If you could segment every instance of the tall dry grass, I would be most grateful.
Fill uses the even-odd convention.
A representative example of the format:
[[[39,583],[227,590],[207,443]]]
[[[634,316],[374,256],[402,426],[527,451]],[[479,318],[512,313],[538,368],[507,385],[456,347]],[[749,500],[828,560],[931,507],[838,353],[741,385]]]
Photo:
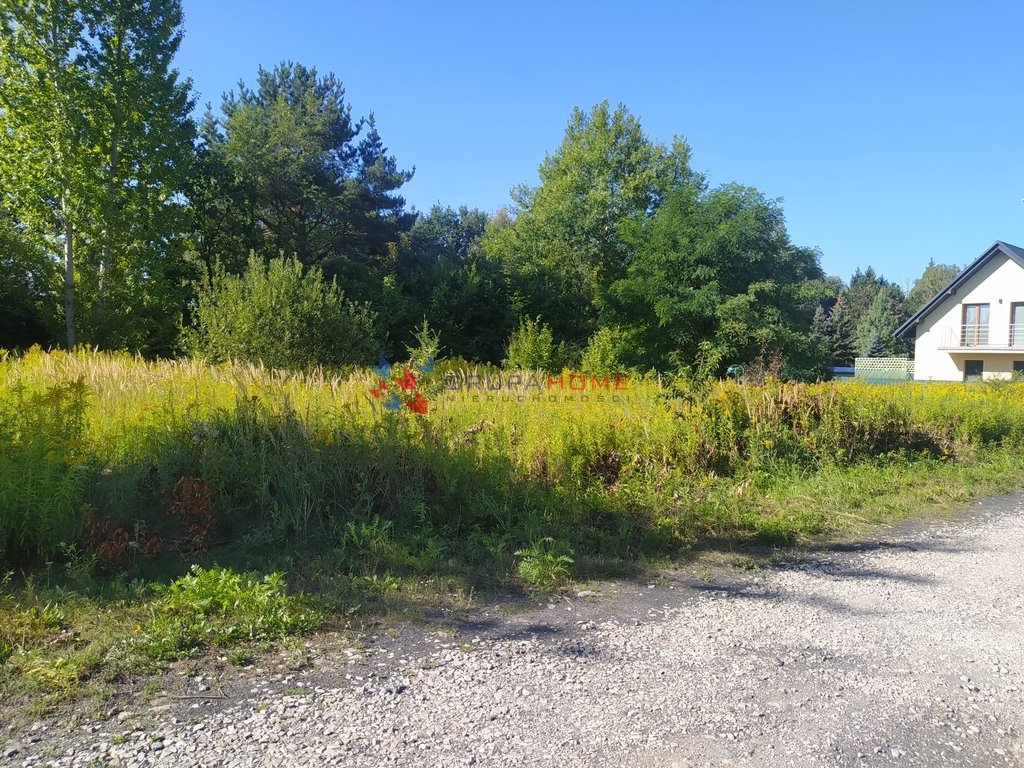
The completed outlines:
[[[165,541],[164,552],[181,545],[200,512],[213,517],[203,545],[281,551],[282,547],[340,552],[354,567],[370,559],[396,568],[427,569],[457,559],[513,565],[512,553],[547,537],[571,542],[575,551],[589,553],[663,552],[711,538],[794,535],[827,525],[827,520],[797,516],[782,525],[743,493],[785,479],[849,467],[947,462],[1024,445],[1024,387],[1011,383],[986,385],[934,384],[874,385],[852,382],[805,385],[773,381],[758,387],[722,381],[697,392],[645,379],[618,382],[524,373],[500,376],[493,370],[419,374],[418,386],[430,404],[427,414],[386,410],[371,393],[380,377],[369,370],[340,378],[323,370],[298,375],[250,365],[210,365],[200,360],[148,361],[124,355],[33,351],[0,359],[0,505],[0,553],[8,561],[47,555],[96,533],[97,522],[125,531],[132,556],[144,541]],[[183,477],[202,497],[183,497]]]

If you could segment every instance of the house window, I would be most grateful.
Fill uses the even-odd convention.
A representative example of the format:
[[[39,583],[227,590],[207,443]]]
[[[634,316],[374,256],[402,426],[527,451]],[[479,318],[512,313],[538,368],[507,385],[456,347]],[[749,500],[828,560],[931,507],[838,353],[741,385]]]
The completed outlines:
[[[1024,378],[1024,360],[1013,361],[1013,379],[1018,380]]]
[[[1011,321],[1009,338],[1011,347],[1024,347],[1024,303],[1013,303],[1011,306]]]
[[[966,360],[964,364],[964,382],[979,381],[983,380],[983,361],[979,360]]]
[[[967,347],[988,345],[989,304],[964,304],[963,309],[963,325],[961,339],[961,346]]]

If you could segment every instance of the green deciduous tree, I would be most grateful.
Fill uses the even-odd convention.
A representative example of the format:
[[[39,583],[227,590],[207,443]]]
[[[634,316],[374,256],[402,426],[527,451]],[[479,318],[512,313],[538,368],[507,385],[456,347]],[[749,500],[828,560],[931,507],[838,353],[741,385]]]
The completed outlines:
[[[560,147],[541,164],[539,187],[519,187],[512,192],[516,208],[514,225],[497,231],[487,250],[503,259],[525,314],[544,316],[558,338],[582,345],[596,329],[603,293],[627,269],[632,251],[622,235],[626,222],[651,216],[668,193],[692,178],[689,148],[681,138],[666,147],[645,137],[639,121],[621,104],[614,110],[604,101],[588,112],[574,110]]]
[[[459,264],[465,262],[486,232],[490,218],[486,212],[461,206],[457,209],[448,206],[434,205],[428,213],[418,217],[410,232],[408,245],[400,257],[403,279],[412,278],[411,282],[417,281],[420,275],[440,264]]]
[[[471,360],[496,363],[500,361],[504,348],[504,343],[515,324],[515,314],[507,288],[506,280],[500,264],[478,251],[473,251],[461,265],[443,265],[436,274],[425,313],[458,354]]]
[[[2,2],[0,6],[0,168],[4,182],[2,204],[24,229],[26,239],[62,265],[66,343],[71,346],[80,338],[91,343],[151,351],[169,351],[176,333],[185,272],[181,245],[185,224],[182,202],[192,154],[189,84],[180,82],[171,62],[180,42],[181,9],[178,0],[83,0],[79,2]]]
[[[504,225],[501,217],[490,218],[485,212],[463,206],[457,209],[435,205],[429,212],[418,219],[399,255],[397,273],[404,295],[408,297],[406,316],[389,317],[391,337],[400,339],[413,324],[409,315],[427,316],[432,327],[438,329],[449,347],[465,358],[485,362],[500,362],[506,341],[515,324],[510,297],[501,263],[488,256],[479,243],[487,230]]]
[[[633,336],[645,359],[645,368],[691,368],[703,354],[701,344],[711,344],[714,358],[725,364],[771,358],[779,362],[787,359],[802,370],[814,370],[820,365],[809,342],[809,330],[815,309],[830,290],[823,277],[816,252],[790,243],[780,206],[754,189],[730,184],[707,193],[701,184],[689,183],[672,192],[650,221],[634,228],[630,234],[636,250],[623,278],[609,290],[608,313],[619,326],[632,328]]]
[[[95,169],[88,156],[89,143],[88,98],[90,87],[81,51],[84,35],[84,15],[75,3],[66,2],[23,2],[19,0],[2,0],[0,7],[0,179],[3,208],[24,227],[24,239],[62,263],[63,300],[66,343],[72,347],[77,341],[75,308],[76,246],[80,238],[79,228],[89,220],[89,206],[97,191]]]
[[[89,338],[104,346],[165,352],[172,350],[186,295],[186,283],[193,277],[184,260],[184,239],[189,225],[183,198],[193,169],[196,129],[190,115],[193,105],[189,81],[181,81],[171,62],[182,40],[182,14],[179,0],[95,0],[85,15],[88,41],[86,64],[93,82],[93,146],[101,171],[98,221],[90,233],[89,263],[82,281],[93,301]]]
[[[955,279],[959,272],[959,268],[955,265],[936,264],[934,260],[930,260],[921,276],[917,279],[907,295],[905,308],[908,315],[912,315],[920,309],[940,291]]]
[[[56,289],[59,283],[56,263],[43,252],[23,239],[16,225],[0,212],[0,349],[25,348],[34,344],[49,346],[60,337],[59,296]]]

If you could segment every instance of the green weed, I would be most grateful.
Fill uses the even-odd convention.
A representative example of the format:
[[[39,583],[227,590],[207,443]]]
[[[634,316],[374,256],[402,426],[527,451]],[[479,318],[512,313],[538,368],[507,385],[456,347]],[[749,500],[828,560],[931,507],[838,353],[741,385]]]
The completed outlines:
[[[322,616],[301,599],[286,595],[282,573],[272,573],[261,579],[229,570],[194,566],[189,573],[167,586],[157,588],[158,598],[150,608],[152,618],[141,631],[138,644],[145,653],[155,659],[166,660],[187,657],[207,646],[229,647],[238,644],[278,639],[315,628],[322,620]]]
[[[516,551],[515,555],[520,558],[518,566],[518,573],[528,584],[545,589],[554,589],[564,585],[571,576],[570,568],[573,563],[572,550],[566,544],[556,541],[549,536],[532,543],[529,547]]]
[[[0,562],[27,554],[52,555],[62,541],[74,542],[83,528],[82,494],[88,473],[88,455],[82,441],[85,425],[87,389],[82,379],[52,382],[37,390],[17,378],[6,387],[0,386],[0,442],[4,447],[0,455]]]

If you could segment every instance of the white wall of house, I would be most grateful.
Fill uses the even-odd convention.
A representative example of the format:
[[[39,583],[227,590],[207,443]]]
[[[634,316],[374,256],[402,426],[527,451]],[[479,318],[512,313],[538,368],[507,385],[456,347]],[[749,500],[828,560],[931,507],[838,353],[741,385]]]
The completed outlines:
[[[1005,351],[996,353],[976,348],[957,348],[963,322],[963,304],[989,304],[988,347],[1010,347],[1011,304],[1024,302],[1024,269],[1001,253],[997,253],[952,296],[948,297],[931,311],[918,325],[916,330],[914,378],[918,380],[961,381],[964,376],[964,364],[966,360],[982,360],[985,378],[1007,378],[1012,374],[1014,360],[1024,360],[1024,346],[1016,352]]]

